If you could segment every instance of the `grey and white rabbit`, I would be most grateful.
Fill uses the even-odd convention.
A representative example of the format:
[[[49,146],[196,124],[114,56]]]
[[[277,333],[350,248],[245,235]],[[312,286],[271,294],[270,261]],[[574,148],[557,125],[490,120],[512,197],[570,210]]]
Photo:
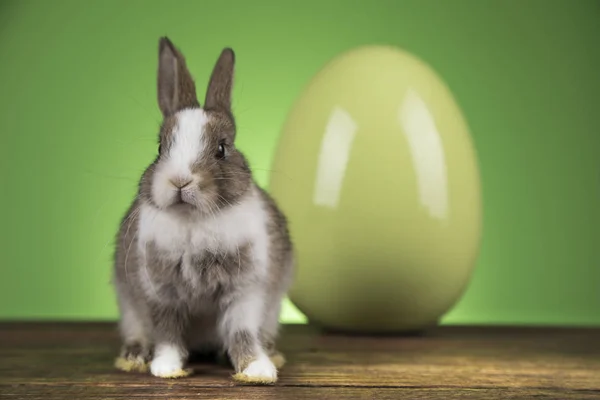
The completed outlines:
[[[114,268],[114,282],[120,313],[120,329],[123,345],[115,366],[126,371],[150,371],[154,376],[168,378],[187,376],[192,371],[185,367],[190,351],[203,350],[216,351],[228,357],[235,370],[234,379],[245,382],[266,384],[275,382],[285,358],[275,349],[281,304],[293,278],[294,254],[286,219],[272,198],[254,182],[246,157],[235,147],[236,127],[231,105],[235,58],[233,50],[225,48],[220,55],[212,72],[203,106],[197,99],[195,85],[183,55],[167,37],[159,39],[158,104],[164,118],[160,129],[158,155],[141,176],[138,193],[121,224],[117,239]]]

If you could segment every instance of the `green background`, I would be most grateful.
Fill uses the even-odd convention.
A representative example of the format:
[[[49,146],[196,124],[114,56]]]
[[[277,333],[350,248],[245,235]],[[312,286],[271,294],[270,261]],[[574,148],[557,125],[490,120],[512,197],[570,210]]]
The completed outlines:
[[[497,1],[307,0],[301,1],[22,1],[1,1],[0,6],[0,44],[1,224],[0,319],[114,319],[118,313],[109,281],[113,236],[135,190],[138,177],[157,152],[155,142],[160,116],[156,103],[157,40],[166,33],[184,51],[201,93],[221,47],[233,46],[238,58],[234,105],[239,123],[239,147],[246,152],[260,184],[267,187],[271,160],[286,114],[306,83],[330,58],[361,44],[390,44],[403,47],[429,63],[450,87],[469,122],[481,167],[485,221],[483,245],[473,280],[461,301],[445,316],[443,323],[600,324],[600,90],[600,1]],[[288,302],[281,319],[295,323],[305,320]]]

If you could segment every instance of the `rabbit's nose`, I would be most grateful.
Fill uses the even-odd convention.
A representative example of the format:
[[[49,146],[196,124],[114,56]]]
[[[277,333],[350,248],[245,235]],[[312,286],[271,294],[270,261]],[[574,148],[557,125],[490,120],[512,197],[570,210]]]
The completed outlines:
[[[188,178],[180,177],[176,177],[178,178],[173,178],[169,180],[171,184],[177,188],[177,189],[181,189],[187,186],[192,183],[193,180]]]

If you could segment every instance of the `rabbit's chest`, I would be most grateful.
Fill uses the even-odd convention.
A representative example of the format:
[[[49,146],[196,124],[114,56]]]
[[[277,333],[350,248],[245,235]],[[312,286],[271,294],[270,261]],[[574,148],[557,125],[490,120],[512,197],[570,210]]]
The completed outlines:
[[[162,304],[211,305],[228,299],[236,290],[248,275],[253,273],[257,266],[253,262],[253,248],[251,244],[242,244],[234,251],[206,249],[199,251],[195,248],[184,249],[179,253],[174,253],[166,257],[154,243],[149,243],[145,250],[146,266],[141,275],[146,282],[147,293],[159,300]]]
[[[175,302],[190,301],[200,297],[211,298],[222,296],[231,291],[250,274],[260,275],[265,273],[268,262],[268,237],[261,209],[253,204],[241,204],[237,209],[233,208],[213,218],[201,220],[183,221],[165,213],[157,212],[151,208],[141,209],[139,247],[146,270],[142,275],[148,294],[158,298],[162,301]]]
[[[238,252],[241,247],[248,245],[252,246],[257,262],[266,261],[268,246],[268,236],[265,223],[266,215],[258,203],[248,201],[225,211],[213,217],[184,220],[179,217],[147,207],[142,206],[139,229],[139,245],[142,250],[149,243],[153,243],[160,252],[163,257],[176,258],[186,255],[192,257],[197,257],[207,253],[227,253]]]

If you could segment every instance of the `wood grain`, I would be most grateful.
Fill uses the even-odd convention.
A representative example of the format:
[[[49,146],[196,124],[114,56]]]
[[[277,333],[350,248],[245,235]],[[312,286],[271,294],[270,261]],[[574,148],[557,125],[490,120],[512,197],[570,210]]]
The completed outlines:
[[[109,399],[136,398],[253,399],[257,398],[382,399],[400,398],[435,399],[555,398],[559,399],[600,398],[600,329],[440,327],[421,336],[399,337],[367,337],[324,334],[309,326],[284,326],[280,347],[289,362],[280,373],[280,381],[273,387],[237,386],[230,378],[232,371],[228,368],[208,363],[193,364],[196,372],[192,377],[174,381],[164,380],[143,374],[126,374],[111,367],[119,346],[115,325],[107,323],[2,323],[0,327],[0,398],[79,399],[98,398]]]
[[[170,388],[160,387],[138,387],[131,389],[108,387],[80,386],[53,386],[21,386],[5,388],[2,397],[36,399],[42,400],[87,399],[203,399],[247,400],[270,399],[276,400],[289,399],[299,400],[306,399],[331,400],[350,399],[380,400],[416,399],[450,400],[461,399],[491,400],[498,399],[550,399],[559,400],[582,399],[598,399],[600,394],[592,392],[534,389],[477,389],[417,388],[364,388],[342,387],[282,387],[214,388],[195,387],[184,385],[176,385]]]

